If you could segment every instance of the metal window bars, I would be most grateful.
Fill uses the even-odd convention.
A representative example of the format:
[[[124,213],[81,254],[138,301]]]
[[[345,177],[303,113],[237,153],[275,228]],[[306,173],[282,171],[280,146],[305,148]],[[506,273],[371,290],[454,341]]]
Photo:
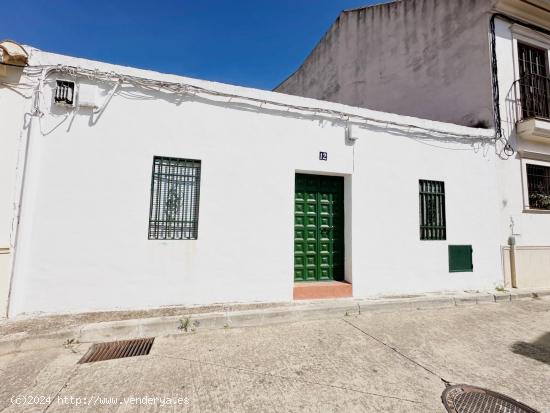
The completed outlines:
[[[538,209],[550,210],[550,168],[542,165],[530,164],[526,164],[529,204],[529,208]]]
[[[75,83],[71,81],[57,80],[56,83],[56,87],[54,97],[55,104],[56,103],[71,105],[75,104],[74,103],[75,87]]]
[[[515,82],[514,89],[519,89],[519,98],[518,102],[521,110],[519,112],[521,119],[537,118],[550,119],[550,77],[532,74],[526,74]]]
[[[518,43],[518,54],[519,78],[515,83],[513,90],[519,91],[520,114],[522,119],[535,118],[550,118],[550,108],[549,101],[550,81],[547,70],[547,51],[536,47],[521,43]]]
[[[445,201],[445,189],[444,182],[424,180],[419,180],[420,225],[420,240],[446,240],[446,224]]]
[[[152,174],[150,208],[149,226],[148,237],[155,240],[171,240],[198,239],[198,224],[201,164],[200,160],[181,159],[165,157],[154,157]]]

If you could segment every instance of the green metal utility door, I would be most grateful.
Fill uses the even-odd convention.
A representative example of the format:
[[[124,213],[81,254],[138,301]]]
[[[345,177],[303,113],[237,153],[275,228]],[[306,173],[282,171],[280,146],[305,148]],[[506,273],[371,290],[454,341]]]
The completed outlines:
[[[294,275],[295,281],[344,280],[344,179],[340,177],[300,174],[296,174],[295,183],[295,222]]]

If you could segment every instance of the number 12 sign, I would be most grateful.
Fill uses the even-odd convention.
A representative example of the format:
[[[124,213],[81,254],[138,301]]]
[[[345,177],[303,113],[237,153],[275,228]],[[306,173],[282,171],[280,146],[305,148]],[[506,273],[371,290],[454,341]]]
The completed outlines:
[[[319,160],[323,161],[327,161],[328,158],[327,153],[328,152],[319,152]]]

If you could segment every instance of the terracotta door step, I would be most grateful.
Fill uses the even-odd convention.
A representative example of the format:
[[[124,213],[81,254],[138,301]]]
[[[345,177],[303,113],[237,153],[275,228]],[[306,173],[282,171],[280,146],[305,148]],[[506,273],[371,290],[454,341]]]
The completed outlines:
[[[319,299],[335,298],[348,297],[352,297],[352,284],[346,282],[334,281],[324,281],[320,282],[298,282],[294,283],[293,296],[294,300]]]

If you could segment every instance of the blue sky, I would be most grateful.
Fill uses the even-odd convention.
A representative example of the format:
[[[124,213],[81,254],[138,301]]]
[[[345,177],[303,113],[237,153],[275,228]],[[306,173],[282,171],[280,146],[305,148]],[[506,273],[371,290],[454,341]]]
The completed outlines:
[[[2,15],[10,18],[3,18],[0,27],[0,39],[9,38],[47,51],[199,78],[267,89],[271,89],[295,70],[334,21],[341,10],[381,2],[369,0],[163,0],[150,1],[102,0],[12,0],[2,2]]]

